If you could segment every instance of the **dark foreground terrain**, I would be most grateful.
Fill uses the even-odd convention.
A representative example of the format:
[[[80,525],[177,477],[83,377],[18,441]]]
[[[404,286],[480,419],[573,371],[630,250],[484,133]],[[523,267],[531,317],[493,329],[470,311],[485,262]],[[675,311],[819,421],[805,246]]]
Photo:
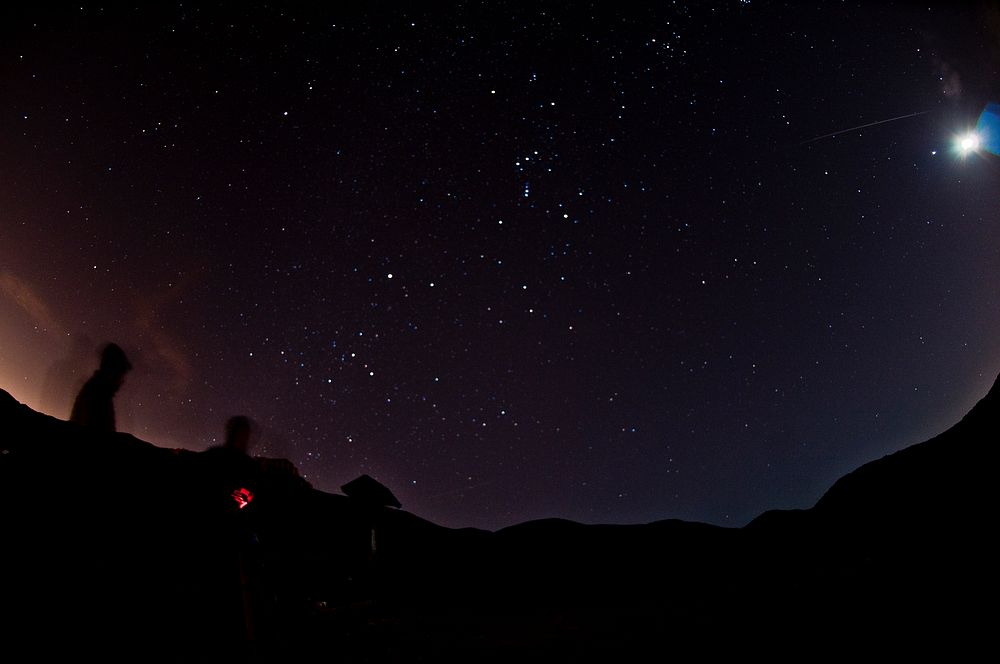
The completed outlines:
[[[995,626],[995,450],[1000,432],[1000,387],[996,386],[961,422],[935,438],[863,466],[840,480],[809,510],[765,513],[741,530],[671,520],[636,526],[583,525],[561,520],[534,521],[495,532],[447,529],[375,502],[314,491],[280,460],[243,462],[215,453],[162,449],[126,434],[91,435],[68,423],[33,411],[0,390],[1,617],[5,642],[30,641],[32,661],[51,648],[70,647],[79,654],[197,661],[219,651],[255,660],[318,661],[591,661],[666,660],[681,652],[744,649],[750,641],[812,660],[839,648],[878,646],[898,653],[933,645],[992,652]],[[232,494],[242,488],[253,496],[243,509]]]

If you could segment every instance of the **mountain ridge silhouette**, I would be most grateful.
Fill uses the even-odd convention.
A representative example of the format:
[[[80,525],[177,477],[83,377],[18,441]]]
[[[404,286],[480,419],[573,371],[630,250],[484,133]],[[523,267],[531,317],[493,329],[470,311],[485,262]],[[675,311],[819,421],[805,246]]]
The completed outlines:
[[[244,511],[225,501],[229,487],[215,487],[204,453],[159,448],[125,433],[94,434],[28,408],[0,389],[0,498],[8,515],[0,578],[9,589],[2,600],[2,616],[13,631],[56,631],[87,639],[113,623],[140,637],[161,638],[165,633],[285,642],[334,635],[347,647],[348,659],[388,659],[399,650],[427,658],[510,657],[531,649],[586,658],[649,646],[666,633],[676,636],[717,629],[761,629],[778,624],[801,635],[840,630],[856,634],[903,635],[931,629],[939,635],[988,629],[976,599],[994,593],[994,547],[987,525],[993,512],[994,450],[1000,429],[1000,378],[963,419],[937,436],[867,463],[841,478],[809,509],[768,511],[740,529],[670,519],[637,525],[588,525],[560,519],[530,521],[496,531],[445,528],[402,510],[364,505],[348,497],[316,491],[295,476],[265,465],[254,479],[254,499]],[[240,583],[244,605],[253,608],[254,619],[240,622]],[[223,495],[218,509],[208,509],[209,496]],[[513,623],[518,637],[504,636],[501,626]],[[89,607],[83,613],[66,611],[66,603]]]

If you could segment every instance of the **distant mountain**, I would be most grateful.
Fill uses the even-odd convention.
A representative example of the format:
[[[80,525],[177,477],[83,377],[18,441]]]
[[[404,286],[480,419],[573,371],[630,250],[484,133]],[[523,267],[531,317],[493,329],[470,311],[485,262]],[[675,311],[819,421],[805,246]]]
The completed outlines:
[[[959,423],[929,441],[909,447],[863,466],[838,480],[814,507],[814,512],[828,520],[849,520],[882,526],[891,523],[897,527],[952,523],[985,525],[986,507],[995,501],[997,476],[997,449],[1000,444],[1000,378],[989,392]]]
[[[637,652],[664,639],[739,629],[769,630],[780,624],[784,634],[897,638],[917,631],[942,636],[990,634],[989,616],[978,609],[980,599],[994,597],[994,450],[1000,437],[1000,380],[963,420],[937,437],[865,465],[839,480],[811,509],[767,512],[741,530],[670,520],[641,525],[585,525],[558,519],[532,521],[495,532],[443,528],[407,512],[313,490],[282,462],[231,463],[222,453],[162,449],[127,434],[93,434],[28,408],[0,389],[0,500],[5,518],[0,523],[0,615],[12,633],[53,632],[82,639],[97,638],[112,624],[122,633],[158,641],[169,633],[176,645],[201,639],[284,641],[336,639],[346,661],[473,659],[522,657],[527,651],[580,660]]]
[[[1000,443],[1000,377],[989,392],[961,421],[929,441],[913,445],[862,466],[838,480],[810,510],[766,511],[747,526],[749,530],[812,527],[881,533],[899,536],[905,531],[911,533],[961,529],[980,530],[989,520],[996,500],[997,448]]]

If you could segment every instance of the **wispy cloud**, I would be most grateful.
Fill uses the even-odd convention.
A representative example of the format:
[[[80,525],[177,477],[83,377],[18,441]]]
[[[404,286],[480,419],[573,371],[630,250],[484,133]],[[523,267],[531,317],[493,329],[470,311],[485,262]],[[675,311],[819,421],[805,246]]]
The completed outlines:
[[[0,294],[17,305],[29,316],[33,323],[43,330],[56,334],[62,333],[63,329],[52,312],[51,308],[31,284],[11,273],[6,271],[0,273]]]
[[[151,345],[151,353],[172,377],[172,388],[177,392],[184,391],[194,376],[194,365],[183,343],[176,338],[167,328],[163,320],[164,316],[163,312],[184,291],[192,286],[197,276],[193,274],[168,289],[144,298],[137,303],[136,327],[140,335],[148,339]]]

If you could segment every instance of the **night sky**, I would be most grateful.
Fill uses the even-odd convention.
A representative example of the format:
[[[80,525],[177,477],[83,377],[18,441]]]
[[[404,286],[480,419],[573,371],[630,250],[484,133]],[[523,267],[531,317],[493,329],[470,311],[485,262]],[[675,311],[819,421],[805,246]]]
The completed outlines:
[[[399,9],[381,3],[304,7],[181,4],[102,9],[101,5],[0,9],[0,386],[34,407],[64,419],[106,340],[121,343],[136,366],[117,398],[119,429],[160,445],[199,450],[220,442],[226,418],[245,413],[261,424],[260,455],[289,457],[316,488],[331,491],[364,472],[387,484],[410,511],[447,526],[496,528],[550,515],[586,522],[633,523],[675,518],[738,526],[768,508],[809,508],[837,477],[868,461],[928,438],[953,424],[987,391],[1000,368],[1000,159],[979,148],[960,155],[955,144],[1000,92],[1000,13],[992,5],[729,3],[466,3]]]

